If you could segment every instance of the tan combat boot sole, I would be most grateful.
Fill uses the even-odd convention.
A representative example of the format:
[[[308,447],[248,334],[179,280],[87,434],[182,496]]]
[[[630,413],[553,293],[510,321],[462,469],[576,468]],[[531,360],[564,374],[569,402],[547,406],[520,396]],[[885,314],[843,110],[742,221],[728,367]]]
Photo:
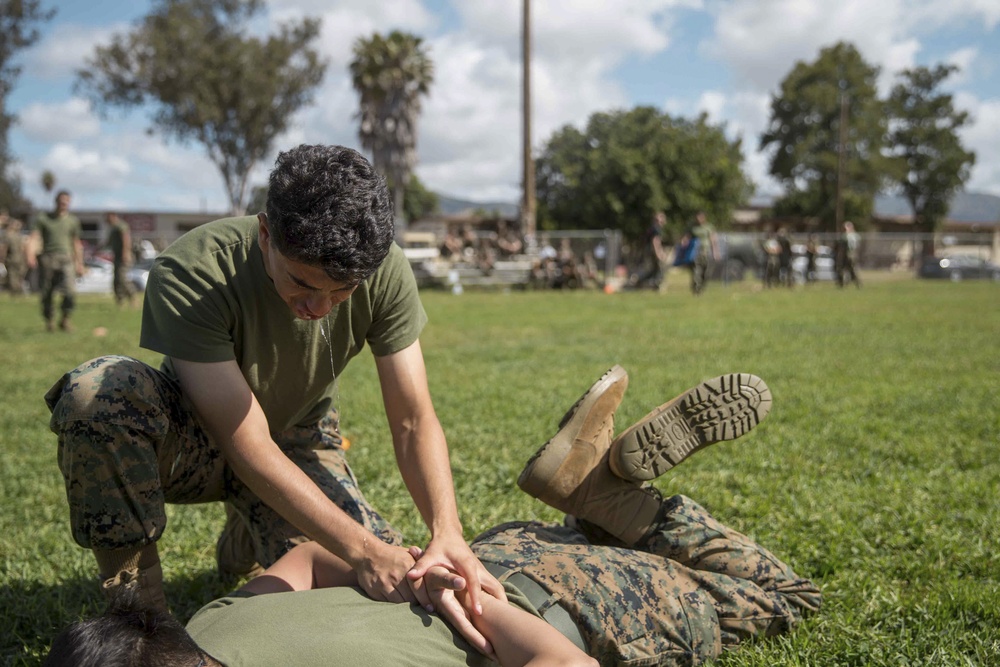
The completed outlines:
[[[622,479],[638,482],[652,480],[679,464],[690,455],[702,448],[717,442],[736,439],[748,432],[768,415],[772,402],[772,394],[762,379],[751,374],[733,373],[705,381],[651,412],[640,421],[618,436],[611,445],[609,461],[612,471]]]
[[[571,513],[569,498],[598,463],[605,453],[610,439],[604,439],[603,447],[599,447],[601,431],[621,402],[628,383],[627,372],[617,365],[607,371],[577,402],[561,420],[559,430],[528,462],[518,479],[518,485],[523,491],[553,507]]]

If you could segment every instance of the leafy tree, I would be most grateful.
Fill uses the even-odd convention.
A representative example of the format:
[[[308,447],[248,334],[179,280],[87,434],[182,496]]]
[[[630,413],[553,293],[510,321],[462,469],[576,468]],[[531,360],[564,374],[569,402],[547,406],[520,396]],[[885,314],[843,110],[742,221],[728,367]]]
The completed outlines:
[[[406,185],[404,196],[404,212],[407,222],[411,223],[425,216],[435,213],[439,210],[439,195],[425,188],[424,184],[413,174]]]
[[[950,200],[968,179],[970,170],[975,161],[975,154],[964,149],[956,131],[969,122],[969,114],[955,110],[951,95],[939,92],[939,85],[959,68],[952,65],[939,65],[933,69],[921,67],[904,71],[901,82],[894,86],[888,100],[890,124],[889,148],[894,160],[894,179],[911,206],[917,228],[928,233],[936,231],[947,214]],[[924,243],[924,254],[933,254],[933,243]]]
[[[433,79],[433,65],[422,43],[422,39],[411,34],[394,31],[385,37],[376,32],[369,38],[359,38],[354,45],[354,57],[350,65],[352,83],[360,98],[359,120],[360,124],[359,136],[363,146],[372,152],[374,166],[386,176],[393,195],[397,225],[403,225],[405,190],[416,161],[417,119],[420,112],[420,98],[428,93]]]
[[[147,104],[152,106],[152,126],[167,137],[185,143],[193,141],[203,146],[222,176],[233,213],[245,211],[248,176],[255,165],[269,153],[276,138],[286,130],[293,114],[310,102],[327,66],[310,46],[319,34],[319,20],[311,19],[281,25],[277,33],[263,39],[248,33],[249,22],[263,10],[263,0],[155,0],[150,14],[138,21],[129,33],[116,35],[109,45],[100,47],[78,73],[78,85],[103,112],[113,107],[127,110]]]
[[[250,200],[247,209],[247,214],[255,214],[259,212],[265,211],[268,189],[268,185],[259,185],[251,188]]]
[[[886,132],[886,122],[883,104],[877,97],[876,81],[880,69],[866,63],[854,46],[843,42],[822,50],[814,63],[798,62],[781,83],[780,92],[772,98],[769,124],[760,140],[760,148],[772,148],[770,173],[785,185],[786,195],[774,208],[786,214],[818,217],[827,229],[833,229],[836,217],[836,196],[838,183],[842,101],[846,99],[847,121],[844,131],[845,143],[844,181],[842,191],[845,213],[848,218],[861,221],[869,219],[874,206],[874,196],[882,185],[888,166],[882,154]]]
[[[8,132],[15,119],[6,109],[7,98],[21,72],[21,67],[12,63],[18,53],[34,44],[40,36],[38,25],[48,21],[56,14],[54,9],[43,10],[38,0],[0,0],[0,208],[12,209],[21,205],[20,184],[17,179],[8,173],[12,157],[9,152],[8,141]]]
[[[628,240],[637,240],[642,237],[655,211],[664,210],[671,228],[678,232],[685,227],[699,210],[704,210],[711,221],[726,227],[735,207],[742,203],[751,192],[751,184],[741,170],[741,141],[728,141],[721,127],[711,125],[704,114],[692,121],[669,116],[652,107],[638,107],[632,110],[592,114],[584,131],[571,126],[561,128],[547,141],[536,161],[536,182],[539,224],[542,229],[620,229]]]

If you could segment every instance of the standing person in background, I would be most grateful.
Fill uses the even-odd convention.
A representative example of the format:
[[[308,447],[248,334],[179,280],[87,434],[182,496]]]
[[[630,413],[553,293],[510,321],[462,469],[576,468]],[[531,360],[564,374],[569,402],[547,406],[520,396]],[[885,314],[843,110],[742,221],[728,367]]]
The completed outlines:
[[[774,286],[778,283],[780,272],[780,259],[781,247],[774,232],[770,232],[762,244],[763,250],[765,254],[765,264],[763,278],[763,284],[765,288],[770,288]]]
[[[846,221],[843,226],[843,232],[837,243],[837,258],[838,262],[837,277],[837,283],[839,287],[844,287],[849,281],[853,281],[857,287],[861,288],[861,282],[856,270],[856,264],[858,248],[860,244],[860,236],[855,230],[852,222]]]
[[[816,261],[818,250],[818,244],[815,234],[810,234],[806,246],[806,267],[804,279],[807,284],[815,281],[817,268]]]
[[[79,219],[69,212],[71,194],[63,189],[55,196],[55,210],[51,213],[40,213],[34,221],[29,239],[26,260],[29,268],[40,266],[41,305],[47,331],[54,331],[54,296],[57,291],[62,293],[60,329],[67,332],[72,330],[71,316],[75,306],[75,278],[84,274],[83,247],[80,235],[81,227]]]
[[[128,224],[113,212],[107,212],[105,219],[109,229],[109,234],[106,246],[110,248],[113,256],[113,288],[116,304],[120,306],[126,303],[132,307],[134,300],[134,291],[127,278],[127,270],[133,263],[131,232]]]
[[[24,283],[27,268],[26,259],[26,245],[22,230],[22,222],[15,218],[9,218],[5,211],[0,212],[0,217],[6,217],[6,228],[4,234],[3,250],[0,260],[4,265],[6,270],[6,284],[13,297],[25,294]]]
[[[661,211],[656,211],[653,216],[651,222],[644,235],[644,267],[642,271],[632,277],[630,284],[636,288],[647,283],[653,287],[657,287],[659,292],[666,293],[666,273],[668,266],[668,252],[665,246],[663,237],[666,232],[666,215]]]
[[[794,286],[794,282],[792,268],[792,251],[790,239],[786,227],[780,227],[777,234],[777,239],[779,247],[779,283],[790,288]]]
[[[696,214],[695,219],[682,244],[697,243],[693,262],[690,266],[691,270],[691,290],[694,295],[700,295],[705,289],[708,279],[708,273],[711,263],[720,259],[721,255],[719,249],[717,236],[713,227],[707,223],[704,211],[700,211]]]

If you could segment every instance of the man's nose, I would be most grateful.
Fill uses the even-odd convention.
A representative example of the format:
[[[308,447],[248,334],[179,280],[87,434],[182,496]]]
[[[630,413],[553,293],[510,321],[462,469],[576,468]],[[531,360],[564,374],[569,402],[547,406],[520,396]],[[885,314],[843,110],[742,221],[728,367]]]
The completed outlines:
[[[325,316],[331,309],[333,304],[331,298],[325,295],[319,294],[311,295],[307,300],[307,307],[310,313],[317,316]]]

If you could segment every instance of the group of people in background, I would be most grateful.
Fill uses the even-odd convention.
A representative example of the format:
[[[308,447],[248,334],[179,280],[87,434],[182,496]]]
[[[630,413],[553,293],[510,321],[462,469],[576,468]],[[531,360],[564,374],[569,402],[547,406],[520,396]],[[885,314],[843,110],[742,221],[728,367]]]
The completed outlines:
[[[604,259],[606,247],[601,246],[579,254],[573,246],[572,239],[565,237],[559,240],[558,248],[553,244],[550,236],[542,234],[536,243],[529,243],[519,232],[505,220],[498,220],[496,231],[475,231],[470,224],[449,226],[438,249],[441,259],[453,263],[460,262],[477,267],[485,274],[490,274],[497,267],[497,262],[520,259],[530,263],[528,286],[537,289],[571,289],[600,287],[602,282],[598,262]]]
[[[37,213],[26,231],[21,220],[10,217],[7,211],[0,211],[0,259],[6,270],[5,287],[15,296],[25,295],[27,278],[30,271],[36,270],[43,319],[47,331],[61,330],[68,332],[73,330],[72,315],[76,305],[76,279],[85,273],[81,220],[69,211],[72,197],[70,191],[62,190],[55,195],[53,210]],[[132,241],[129,226],[115,212],[108,212],[105,217],[108,233],[106,241],[98,250],[107,249],[112,256],[113,270],[113,291],[118,305],[132,305],[135,291],[127,278],[126,270],[133,264]]]
[[[793,261],[794,254],[787,228],[781,227],[775,232],[770,233],[763,242],[765,261],[762,279],[765,289],[777,286],[794,287],[796,279]],[[856,232],[852,222],[848,221],[842,224],[842,231],[836,238],[832,251],[834,263],[834,279],[839,288],[851,283],[860,289],[861,283],[857,270],[857,262],[861,236]],[[817,260],[822,250],[816,234],[809,234],[804,250],[805,266],[802,272],[802,279],[806,284],[816,282],[819,278]]]
[[[644,284],[656,285],[661,293],[666,291],[667,283],[666,276],[671,266],[686,267],[691,274],[690,289],[695,296],[703,293],[707,285],[711,263],[721,260],[721,255],[718,238],[714,227],[708,223],[706,214],[702,211],[698,212],[676,245],[672,244],[666,224],[666,216],[661,210],[654,214],[645,235],[643,246],[646,251],[644,268],[630,277],[628,284],[632,288]]]

